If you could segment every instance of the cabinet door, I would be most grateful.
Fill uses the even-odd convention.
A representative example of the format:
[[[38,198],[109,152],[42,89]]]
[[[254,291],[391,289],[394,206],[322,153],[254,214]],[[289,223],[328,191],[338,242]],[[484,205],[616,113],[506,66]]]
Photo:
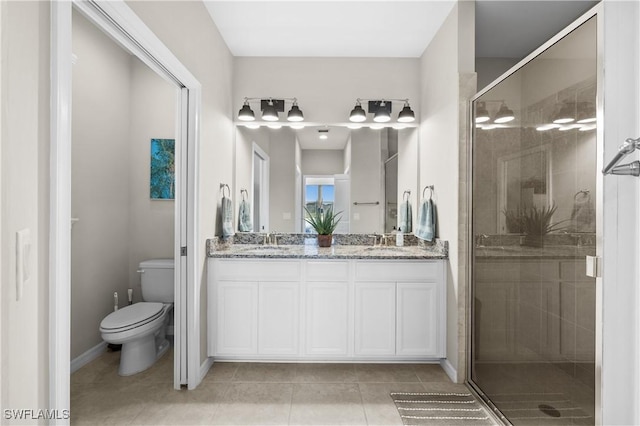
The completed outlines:
[[[306,353],[312,355],[318,354],[325,355],[347,355],[348,347],[348,314],[349,300],[348,282],[308,282],[306,296]]]
[[[355,283],[355,354],[360,355],[394,355],[396,342],[396,283]]]
[[[439,323],[438,284],[433,282],[417,283],[399,283],[397,285],[397,330],[396,355],[401,356],[441,356],[438,343],[440,337],[438,333]]]
[[[259,319],[258,332],[258,354],[268,354],[272,355],[283,354],[298,354],[298,327],[299,283],[270,283],[260,282],[259,289],[258,315]]]
[[[216,353],[220,355],[253,354],[257,354],[257,339],[258,283],[254,282],[241,282],[219,281],[217,287],[217,338]]]

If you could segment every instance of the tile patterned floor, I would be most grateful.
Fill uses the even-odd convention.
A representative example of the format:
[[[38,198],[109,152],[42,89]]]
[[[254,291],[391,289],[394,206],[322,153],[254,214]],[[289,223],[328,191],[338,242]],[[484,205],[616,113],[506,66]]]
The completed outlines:
[[[389,393],[393,391],[417,392],[432,391],[466,392],[466,387],[451,382],[439,365],[417,364],[336,364],[216,363],[195,391],[172,390],[172,354],[168,354],[149,370],[131,377],[121,377],[116,374],[120,354],[109,352],[71,375],[71,423],[75,425],[88,424],[157,425],[351,425],[402,425],[401,420]]]

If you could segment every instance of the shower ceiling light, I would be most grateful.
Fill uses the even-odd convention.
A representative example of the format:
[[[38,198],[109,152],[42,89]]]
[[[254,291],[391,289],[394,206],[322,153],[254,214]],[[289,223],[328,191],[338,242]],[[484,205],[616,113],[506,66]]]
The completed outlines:
[[[486,122],[490,120],[490,116],[488,110],[487,111],[485,102],[478,102],[478,107],[477,105],[476,111],[475,122],[478,123],[482,123]]]
[[[515,116],[513,111],[507,107],[505,103],[503,103],[496,115],[493,123],[497,123],[501,124],[509,122],[514,120]]]
[[[318,131],[319,135],[319,139],[323,140],[327,140],[328,138],[328,134],[329,130],[327,129],[319,129]]]

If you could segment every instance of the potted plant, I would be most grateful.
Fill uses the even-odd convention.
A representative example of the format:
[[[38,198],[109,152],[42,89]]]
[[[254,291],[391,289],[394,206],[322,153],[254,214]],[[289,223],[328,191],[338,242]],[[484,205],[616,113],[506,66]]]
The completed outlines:
[[[321,247],[331,247],[332,236],[333,232],[337,226],[341,218],[341,212],[335,213],[334,214],[333,209],[330,205],[323,213],[322,209],[314,209],[312,212],[305,207],[306,214],[305,221],[309,223],[318,234],[318,245]]]
[[[557,209],[555,203],[550,206],[546,206],[541,208],[533,207],[528,208],[523,211],[521,225],[525,236],[523,245],[540,248],[544,247],[544,236],[550,232],[562,229],[564,226],[560,226],[563,221],[552,224],[551,221],[553,215]]]

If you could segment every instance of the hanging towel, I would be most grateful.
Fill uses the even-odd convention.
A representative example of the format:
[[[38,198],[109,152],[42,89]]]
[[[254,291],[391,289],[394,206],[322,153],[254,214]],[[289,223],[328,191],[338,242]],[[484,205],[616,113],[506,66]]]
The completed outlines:
[[[423,200],[418,213],[418,222],[415,234],[417,237],[427,241],[433,241],[436,231],[436,213],[435,206],[431,198],[426,200]]]
[[[595,212],[589,191],[579,191],[574,197],[574,203],[571,216],[571,224],[574,232],[595,232]]]
[[[233,226],[233,217],[232,202],[230,198],[223,196],[221,203],[222,232],[222,237],[228,237],[234,235]]]
[[[251,217],[250,206],[249,202],[243,199],[240,203],[239,209],[238,230],[241,232],[252,232],[253,230]]]
[[[400,216],[399,227],[400,231],[404,233],[408,233],[412,232],[412,208],[411,203],[407,200],[402,203],[400,209]]]

